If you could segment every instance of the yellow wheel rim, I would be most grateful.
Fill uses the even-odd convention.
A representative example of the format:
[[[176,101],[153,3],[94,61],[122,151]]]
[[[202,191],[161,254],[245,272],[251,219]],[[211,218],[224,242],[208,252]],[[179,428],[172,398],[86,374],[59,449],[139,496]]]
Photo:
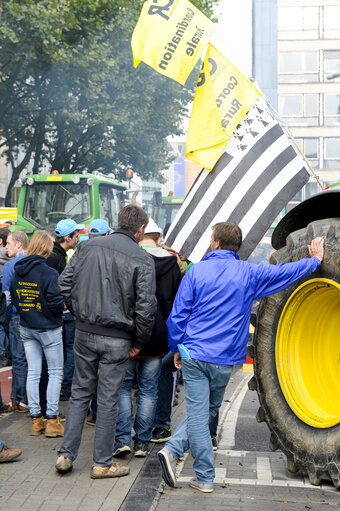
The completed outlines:
[[[307,281],[296,289],[287,302],[280,317],[276,339],[276,367],[281,388],[287,402],[295,414],[305,423],[316,428],[326,428],[334,426],[340,422],[340,285],[334,281],[320,278]]]

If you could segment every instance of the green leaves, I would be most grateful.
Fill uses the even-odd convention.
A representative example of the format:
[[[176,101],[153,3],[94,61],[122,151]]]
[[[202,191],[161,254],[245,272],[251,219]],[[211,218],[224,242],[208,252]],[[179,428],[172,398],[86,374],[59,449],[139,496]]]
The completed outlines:
[[[0,140],[4,141],[1,148],[14,169],[13,183],[21,170],[29,166],[36,171],[55,169],[64,172],[77,172],[83,170],[109,172],[113,171],[124,179],[126,168],[131,167],[143,177],[156,177],[172,158],[166,137],[180,134],[182,118],[186,115],[186,106],[193,97],[198,71],[193,72],[185,88],[153,71],[142,63],[137,69],[133,68],[130,44],[131,35],[143,4],[141,0],[2,0],[0,10]],[[199,0],[192,2],[209,15],[215,1]]]

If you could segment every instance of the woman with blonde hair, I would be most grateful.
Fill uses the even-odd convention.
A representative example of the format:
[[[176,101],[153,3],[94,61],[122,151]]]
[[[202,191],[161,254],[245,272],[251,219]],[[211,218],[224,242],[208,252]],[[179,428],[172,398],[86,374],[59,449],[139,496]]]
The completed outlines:
[[[13,302],[20,316],[20,333],[24,346],[28,367],[27,384],[26,389],[29,408],[32,419],[31,435],[37,436],[45,431],[45,436],[50,437],[63,436],[64,429],[58,415],[59,398],[63,369],[62,320],[64,305],[63,299],[59,293],[57,284],[59,275],[57,271],[46,264],[46,258],[51,254],[53,247],[53,240],[47,232],[36,232],[33,236],[26,256],[18,261],[14,268],[14,274],[11,285],[11,291]],[[47,389],[46,427],[42,416],[39,397],[39,384],[41,373],[43,352],[47,361],[49,379]]]

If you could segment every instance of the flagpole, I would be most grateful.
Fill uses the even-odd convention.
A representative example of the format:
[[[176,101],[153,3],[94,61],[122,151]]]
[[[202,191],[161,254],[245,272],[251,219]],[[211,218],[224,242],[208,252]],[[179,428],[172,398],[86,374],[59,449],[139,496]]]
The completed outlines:
[[[315,178],[321,189],[322,190],[324,190],[324,188],[321,183],[318,175],[317,175],[315,171],[308,161],[293,137],[290,138],[301,155],[307,165],[313,176]]]

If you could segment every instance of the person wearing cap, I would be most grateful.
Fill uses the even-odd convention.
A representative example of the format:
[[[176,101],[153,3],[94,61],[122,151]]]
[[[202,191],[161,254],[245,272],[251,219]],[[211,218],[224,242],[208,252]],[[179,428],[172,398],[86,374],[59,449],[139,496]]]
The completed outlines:
[[[106,220],[102,219],[95,219],[90,223],[89,228],[89,239],[94,238],[100,236],[105,236],[109,235],[111,230]],[[86,420],[86,424],[93,426],[95,426],[96,422],[97,406],[97,388],[95,392],[91,401],[91,405],[92,417]]]
[[[159,246],[162,229],[150,218],[143,237],[140,243],[144,250],[150,254],[154,260],[156,273],[156,288],[157,308],[155,321],[150,339],[140,353],[130,358],[119,401],[119,411],[115,437],[114,456],[121,457],[131,453],[130,445],[132,425],[134,430],[134,457],[146,457],[149,453],[149,443],[151,439],[158,394],[158,382],[162,365],[162,357],[168,353],[168,341],[166,321],[170,313],[175,296],[181,280],[181,273],[175,256],[170,254]],[[132,389],[137,373],[138,375],[138,404],[134,422],[132,416]]]
[[[64,298],[66,305],[76,316],[76,332],[74,348],[75,360],[75,369],[63,441],[58,451],[56,466],[57,472],[66,472],[72,469],[73,462],[77,457],[89,405],[97,385],[97,415],[94,440],[93,461],[90,477],[96,479],[126,476],[129,472],[129,467],[113,463],[112,447],[118,410],[119,395],[128,364],[129,356],[137,355],[146,344],[151,335],[156,308],[154,260],[138,244],[142,237],[149,218],[145,211],[136,205],[131,204],[124,207],[118,214],[118,229],[109,236],[97,236],[81,244],[59,278],[59,289]]]
[[[77,224],[73,219],[63,219],[56,224],[55,231],[55,239],[52,253],[46,260],[47,265],[57,270],[60,275],[65,268],[68,260],[67,251],[71,249],[75,249],[79,239],[79,231],[85,227],[83,224]],[[61,387],[60,398],[61,401],[68,401],[71,394],[71,388],[74,369],[74,354],[73,350],[75,330],[75,320],[73,316],[69,311],[64,311],[63,332],[64,360],[64,376]]]
[[[99,236],[109,235],[109,234],[111,230],[106,220],[102,219],[95,219],[90,223],[89,230],[89,237],[90,239],[94,237]]]

